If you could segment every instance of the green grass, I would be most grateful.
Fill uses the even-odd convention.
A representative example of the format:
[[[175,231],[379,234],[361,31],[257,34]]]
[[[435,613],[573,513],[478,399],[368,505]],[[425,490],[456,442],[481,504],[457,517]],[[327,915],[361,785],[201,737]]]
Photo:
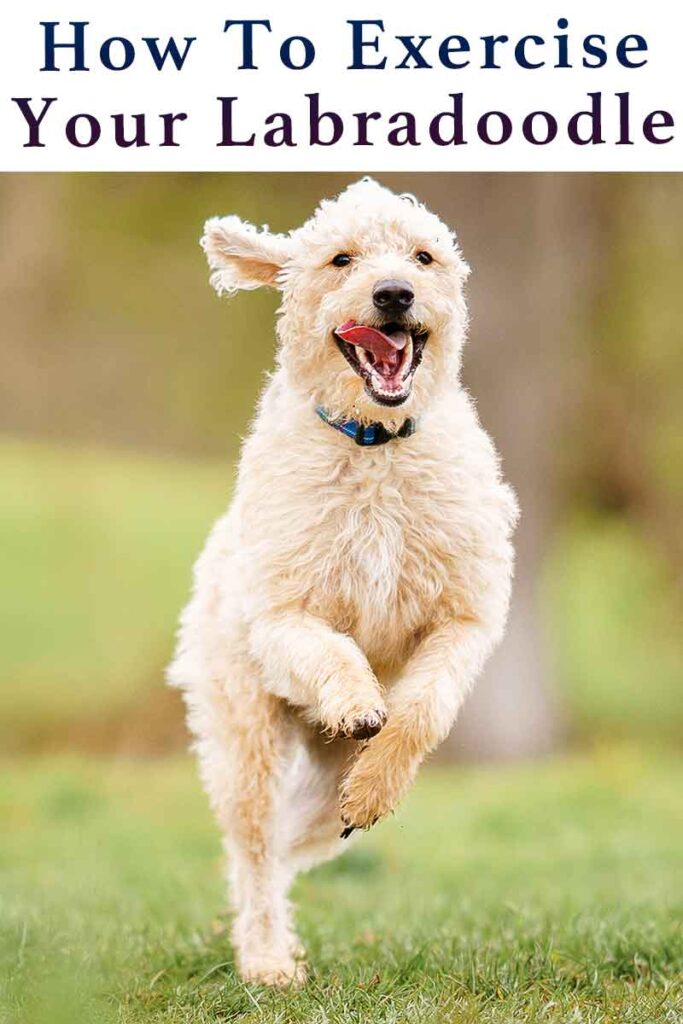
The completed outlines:
[[[617,517],[600,519],[577,516],[561,530],[546,565],[546,594],[557,669],[576,729],[585,736],[647,736],[679,743],[683,732],[683,647],[680,627],[681,591],[661,553],[628,522]]]
[[[72,727],[75,720],[123,713],[154,685],[158,686],[171,651],[177,615],[188,594],[191,568],[211,522],[226,508],[232,483],[232,467],[214,463],[204,464],[7,440],[0,444],[0,489],[2,496],[0,543],[3,553],[3,585],[0,589],[0,749],[38,743]]]
[[[301,929],[310,951],[314,975],[304,992],[284,996],[245,987],[235,977],[223,918],[219,842],[190,762],[43,757],[9,759],[0,766],[0,1024],[192,1024],[227,1021],[322,1024],[350,1022],[640,1024],[683,1023],[681,910],[683,830],[680,813],[683,766],[674,744],[656,757],[627,746],[527,768],[426,771],[399,815],[359,841],[345,857],[297,883]],[[6,440],[0,443],[3,574],[0,602],[0,750],[73,744],[111,750],[118,720],[153,730],[166,713],[161,682],[179,609],[187,595],[191,566],[212,521],[228,503],[231,467]],[[561,533],[548,565],[548,601],[560,674],[566,685],[571,722],[585,735],[681,737],[681,646],[665,569],[624,523],[575,520]]]
[[[312,873],[296,885],[300,924],[313,967],[312,980],[300,993],[280,994],[243,986],[235,976],[221,909],[222,887],[218,839],[189,761],[6,760],[0,778],[1,1020],[18,1024],[131,1024],[212,1022],[338,1024],[374,1022],[519,1024],[538,1021],[584,1024],[671,1024],[682,1021],[683,938],[680,931],[683,763],[673,755],[651,755],[624,746],[528,767],[426,770],[399,814],[359,841],[343,858]]]

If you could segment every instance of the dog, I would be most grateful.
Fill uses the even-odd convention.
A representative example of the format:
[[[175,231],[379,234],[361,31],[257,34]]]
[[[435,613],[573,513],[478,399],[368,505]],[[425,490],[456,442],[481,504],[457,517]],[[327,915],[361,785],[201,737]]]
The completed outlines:
[[[445,737],[487,656],[504,632],[513,573],[512,535],[518,512],[514,493],[502,479],[498,456],[460,382],[461,353],[469,323],[463,289],[469,271],[453,232],[411,195],[397,195],[370,179],[361,179],[333,200],[324,200],[307,223],[285,236],[256,228],[233,215],[207,221],[202,242],[218,294],[267,286],[279,289],[277,368],[267,383],[241,454],[234,498],[226,515],[217,522],[196,565],[192,598],[183,612],[169,682],[183,691],[204,785],[223,834],[234,917],[232,937],[238,971],[247,982],[286,987],[306,979],[304,955],[294,928],[288,892],[295,874],[344,850],[347,838],[371,827],[395,809],[423,760]]]

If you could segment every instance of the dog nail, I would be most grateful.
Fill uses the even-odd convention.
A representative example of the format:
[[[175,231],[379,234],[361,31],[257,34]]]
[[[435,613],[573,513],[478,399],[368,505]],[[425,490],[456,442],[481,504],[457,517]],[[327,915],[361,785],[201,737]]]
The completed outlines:
[[[349,825],[344,828],[340,835],[340,839],[347,839],[355,830],[355,826]]]

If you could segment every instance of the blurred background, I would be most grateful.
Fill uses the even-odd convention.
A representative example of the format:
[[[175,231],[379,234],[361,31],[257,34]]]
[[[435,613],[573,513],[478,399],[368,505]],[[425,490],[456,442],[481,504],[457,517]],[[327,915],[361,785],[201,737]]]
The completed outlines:
[[[232,212],[281,232],[302,223],[321,197],[336,193],[352,179],[345,175],[5,175],[0,178],[1,273],[0,476],[2,557],[0,675],[0,749],[18,754],[70,750],[152,756],[186,745],[180,702],[162,683],[179,611],[188,594],[190,569],[211,524],[230,499],[235,459],[265,373],[273,364],[275,293],[252,293],[219,302],[210,288],[198,239],[206,216]],[[463,371],[485,425],[493,434],[523,509],[510,629],[441,756],[474,759],[520,758],[611,739],[680,746],[683,723],[682,568],[683,386],[683,178],[664,175],[385,175],[380,179],[394,189],[415,193],[456,228],[473,273],[468,290],[473,321]]]

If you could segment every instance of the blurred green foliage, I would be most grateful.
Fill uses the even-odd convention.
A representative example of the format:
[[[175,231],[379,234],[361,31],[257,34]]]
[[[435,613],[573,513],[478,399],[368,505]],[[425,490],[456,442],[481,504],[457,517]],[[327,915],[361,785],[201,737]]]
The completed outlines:
[[[190,568],[210,524],[228,503],[233,471],[227,463],[116,454],[98,448],[81,449],[8,441],[0,444],[0,474],[5,502],[0,528],[0,546],[4,553],[4,584],[0,592],[1,671],[5,684],[0,687],[0,748],[8,749],[68,744],[112,750],[129,741],[134,749],[182,741],[179,706],[164,704],[163,671],[171,653],[177,615],[189,592]],[[573,518],[558,534],[547,562],[545,593],[557,666],[572,726],[581,738],[614,734],[679,739],[683,725],[681,648],[672,583],[660,556],[623,520]],[[169,714],[169,731],[157,736],[154,720]]]
[[[170,657],[175,621],[189,591],[190,568],[210,523],[226,506],[233,483],[230,464],[189,462],[21,442],[0,443],[3,511],[0,527],[4,579],[0,594],[0,631],[4,639],[0,656],[0,748],[9,749],[46,742],[57,733],[67,743],[101,719],[103,728],[92,737],[108,747],[117,740],[111,724],[120,714],[135,719],[147,693],[160,689],[164,666]]]
[[[625,499],[645,511],[655,505],[662,516],[676,515],[683,495],[683,308],[683,184],[678,176],[665,176],[661,184],[646,175],[613,181],[607,205],[611,238],[604,259],[595,313],[596,335],[592,351],[593,380],[585,385],[595,399],[598,386],[604,394],[598,408],[607,430],[601,455],[591,452],[599,470],[621,474]],[[683,543],[679,529],[678,548]]]
[[[547,559],[545,589],[557,675],[562,684],[572,730],[582,737],[628,735],[679,743],[683,732],[683,648],[681,644],[678,598],[669,569],[656,546],[648,542],[629,522],[617,517],[587,518],[575,515],[559,533]]]
[[[4,327],[5,372],[0,383],[0,423],[33,433],[219,456],[235,456],[239,436],[250,418],[265,368],[271,365],[274,348],[273,316],[278,302],[274,292],[264,291],[238,296],[221,304],[208,284],[208,272],[199,241],[206,217],[239,210],[241,215],[261,225],[265,210],[276,212],[272,230],[287,230],[309,216],[313,202],[309,178],[288,175],[286,191],[280,176],[214,175],[86,175],[10,176],[0,183],[0,218],[14,269],[0,294],[7,317]],[[337,191],[345,181],[339,176],[325,175],[321,187]],[[30,240],[33,230],[41,233],[39,247]]]

